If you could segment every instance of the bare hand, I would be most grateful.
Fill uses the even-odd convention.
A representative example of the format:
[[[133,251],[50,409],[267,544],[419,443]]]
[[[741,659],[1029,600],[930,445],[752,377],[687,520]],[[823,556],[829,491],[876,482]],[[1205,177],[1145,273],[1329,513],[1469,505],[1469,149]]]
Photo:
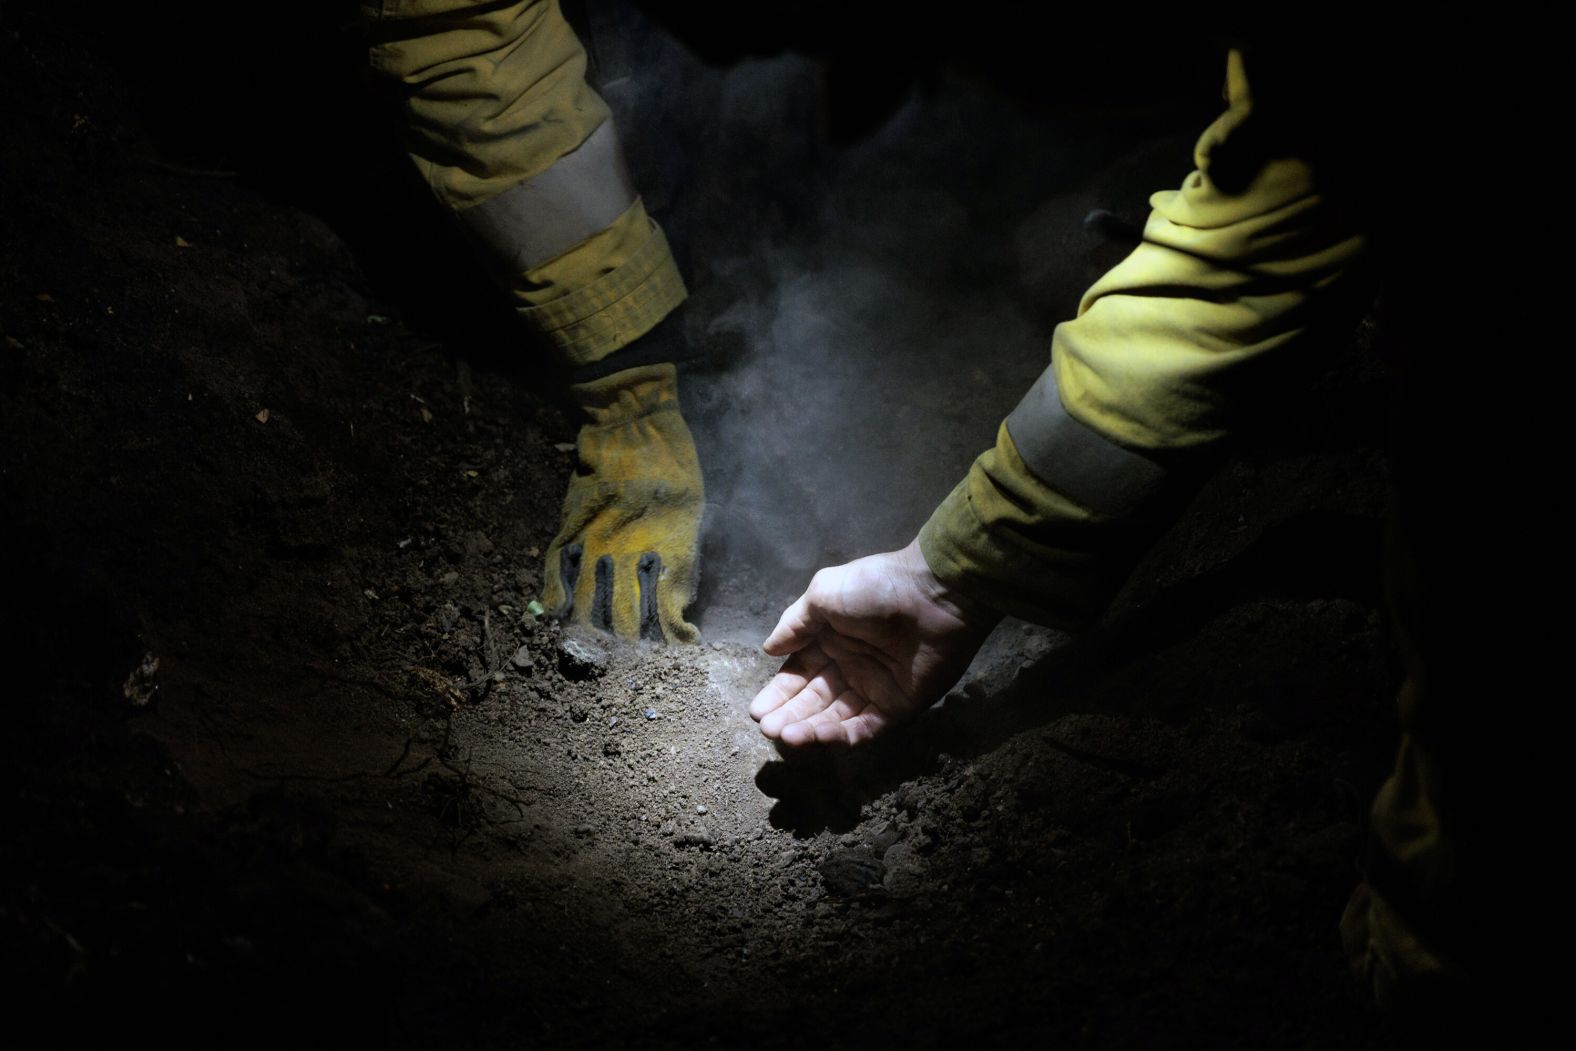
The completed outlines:
[[[750,710],[765,735],[791,748],[817,744],[858,745],[934,704],[959,680],[999,616],[964,600],[941,584],[930,571],[916,541],[899,551],[870,556],[816,573],[807,591],[787,609],[763,646],[768,655],[789,656],[778,675],[753,699]]]

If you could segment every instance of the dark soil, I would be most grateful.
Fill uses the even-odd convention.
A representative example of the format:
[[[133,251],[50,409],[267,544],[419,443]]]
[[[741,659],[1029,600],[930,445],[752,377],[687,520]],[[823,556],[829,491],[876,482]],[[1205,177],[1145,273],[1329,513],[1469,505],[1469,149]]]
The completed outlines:
[[[1384,381],[1360,345],[1339,356],[1306,398],[1244,444],[1150,555],[1101,627],[1076,640],[1016,623],[1002,627],[962,688],[914,727],[859,754],[783,762],[758,734],[745,709],[773,665],[742,641],[667,650],[608,646],[590,669],[566,657],[561,629],[528,613],[572,458],[573,426],[544,393],[549,380],[423,322],[348,218],[331,227],[277,181],[225,177],[153,140],[122,66],[58,21],[7,10],[0,37],[5,149],[0,155],[0,509],[8,718],[0,750],[0,986],[62,1042],[84,1032],[138,1032],[164,1046],[330,1037],[395,1046],[945,1046],[1069,1041],[1099,1047],[1367,1047],[1381,1044],[1378,1019],[1342,965],[1335,925],[1357,875],[1364,816],[1389,744],[1392,689],[1378,613]],[[721,606],[714,624],[755,623],[762,610]],[[694,281],[700,307],[724,295],[703,267]],[[159,662],[141,694],[127,677],[149,654]],[[745,570],[720,559],[707,572],[734,580]]]

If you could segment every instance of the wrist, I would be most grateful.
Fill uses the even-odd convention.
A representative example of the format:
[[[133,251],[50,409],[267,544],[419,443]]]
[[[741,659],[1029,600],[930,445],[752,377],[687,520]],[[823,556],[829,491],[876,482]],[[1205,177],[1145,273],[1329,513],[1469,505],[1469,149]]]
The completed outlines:
[[[700,357],[699,349],[691,346],[684,333],[684,322],[678,311],[670,313],[649,330],[619,349],[596,360],[575,365],[568,378],[572,385],[589,384],[631,369],[656,365],[681,364]]]
[[[926,558],[918,536],[896,554],[917,590],[927,599],[967,626],[989,632],[1002,618],[1002,614],[949,585],[936,575]]]
[[[569,393],[582,412],[584,426],[603,427],[625,424],[659,411],[679,411],[676,370],[672,363],[632,367],[596,380],[571,386]]]

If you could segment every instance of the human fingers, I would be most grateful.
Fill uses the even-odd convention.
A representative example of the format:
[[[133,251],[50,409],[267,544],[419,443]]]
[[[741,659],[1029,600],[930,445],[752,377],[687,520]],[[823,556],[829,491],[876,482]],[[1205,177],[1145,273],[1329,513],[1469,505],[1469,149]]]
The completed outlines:
[[[778,739],[784,727],[801,722],[831,706],[846,686],[835,664],[830,662],[824,669],[809,677],[803,689],[783,704],[763,717],[760,724],[762,732],[769,738]]]
[[[813,744],[825,746],[835,746],[847,743],[840,718],[827,721],[817,722],[807,720],[790,724],[783,729],[780,740],[784,746],[792,748],[804,747]]]
[[[788,747],[800,747],[810,744],[832,747],[851,747],[869,740],[883,732],[891,723],[891,717],[860,699],[839,710],[844,703],[842,697],[824,712],[802,721],[784,727],[779,740]]]
[[[840,694],[830,705],[802,720],[784,727],[780,739],[782,743],[791,747],[797,747],[810,744],[835,745],[848,743],[842,725],[845,721],[858,715],[867,703],[850,688]]]
[[[758,721],[790,700],[804,689],[810,678],[824,668],[830,659],[819,645],[811,645],[790,656],[777,674],[753,699],[749,708],[750,716]]]

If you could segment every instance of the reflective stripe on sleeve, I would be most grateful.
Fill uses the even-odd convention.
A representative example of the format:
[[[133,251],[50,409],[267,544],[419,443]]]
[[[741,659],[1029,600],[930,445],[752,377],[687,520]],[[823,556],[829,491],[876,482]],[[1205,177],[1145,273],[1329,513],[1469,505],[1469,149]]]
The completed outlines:
[[[561,158],[544,171],[481,204],[457,214],[493,252],[519,272],[542,265],[609,226],[634,203],[636,195],[612,120],[604,121],[579,148]]]
[[[1099,514],[1118,518],[1135,512],[1164,488],[1169,476],[1165,468],[1146,456],[1115,443],[1069,414],[1062,402],[1053,367],[1048,367],[1006,419],[1006,426],[1019,455],[1035,477],[1069,499]]]

